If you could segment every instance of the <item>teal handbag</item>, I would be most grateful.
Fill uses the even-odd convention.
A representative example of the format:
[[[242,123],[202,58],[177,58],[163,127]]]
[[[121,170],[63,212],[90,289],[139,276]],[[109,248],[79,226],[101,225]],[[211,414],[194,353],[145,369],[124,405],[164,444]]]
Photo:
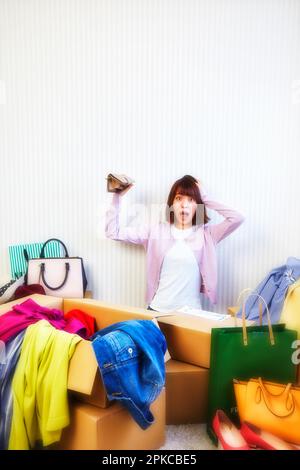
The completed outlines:
[[[211,334],[210,369],[208,399],[208,414],[207,433],[216,444],[217,439],[212,428],[212,421],[217,409],[222,409],[233,422],[238,423],[238,416],[233,385],[233,379],[247,380],[257,377],[261,377],[265,380],[283,383],[296,382],[297,365],[292,363],[292,344],[297,338],[297,331],[286,329],[284,324],[277,324],[272,326],[268,307],[263,298],[259,295],[267,308],[268,325],[246,326],[245,303],[243,301],[242,317],[243,327],[213,328]],[[260,316],[262,319],[262,306],[260,302]]]

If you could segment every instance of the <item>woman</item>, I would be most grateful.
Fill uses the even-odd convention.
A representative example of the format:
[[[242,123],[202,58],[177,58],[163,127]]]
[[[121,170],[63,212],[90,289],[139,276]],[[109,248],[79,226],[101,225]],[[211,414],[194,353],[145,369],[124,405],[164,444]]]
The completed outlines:
[[[106,236],[114,240],[123,241],[144,246],[147,256],[146,264],[147,276],[146,302],[149,309],[165,313],[171,312],[186,306],[193,308],[201,309],[201,302],[200,293],[205,294],[214,305],[217,301],[217,267],[216,244],[238,228],[244,220],[244,216],[239,212],[220,203],[210,198],[198,180],[188,174],[174,183],[169,193],[166,210],[166,222],[161,222],[151,225],[147,224],[137,227],[120,227],[119,222],[121,200],[132,185],[120,193],[113,193],[112,203],[106,214],[106,221],[105,230]],[[216,224],[208,224],[209,218],[206,212],[206,208],[215,210],[224,217],[223,221]]]

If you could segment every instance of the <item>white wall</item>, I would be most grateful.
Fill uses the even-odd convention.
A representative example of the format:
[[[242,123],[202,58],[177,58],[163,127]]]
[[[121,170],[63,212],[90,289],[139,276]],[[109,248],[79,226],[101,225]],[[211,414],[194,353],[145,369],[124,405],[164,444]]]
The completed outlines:
[[[188,173],[200,178],[220,200],[242,211],[247,217],[246,223],[218,246],[219,268],[219,303],[213,310],[225,311],[244,287],[255,286],[268,271],[291,256],[300,257],[299,185],[300,181],[300,0],[0,0],[0,188],[1,230],[0,239],[1,275],[4,279],[9,271],[7,248],[10,244],[44,241],[53,235],[65,241],[72,255],[80,255],[85,259],[90,285],[95,297],[115,302],[145,306],[145,255],[141,248],[103,239],[99,232],[100,206],[108,199],[104,179],[108,171],[125,172],[136,179],[136,187],[127,195],[130,202],[163,203],[174,180]]]

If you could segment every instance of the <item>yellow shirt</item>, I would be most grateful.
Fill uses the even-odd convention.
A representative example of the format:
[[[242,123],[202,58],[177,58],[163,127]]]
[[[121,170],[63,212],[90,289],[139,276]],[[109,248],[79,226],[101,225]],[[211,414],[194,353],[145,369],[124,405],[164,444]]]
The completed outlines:
[[[68,370],[69,361],[73,354],[77,343],[82,340],[79,336],[55,329],[44,319],[27,328],[23,342],[20,356],[12,383],[13,405],[12,422],[9,443],[9,450],[25,450],[34,447],[37,440],[41,440],[43,445],[47,446],[60,440],[62,429],[69,424],[69,414],[67,388]]]
[[[285,323],[287,329],[297,330],[298,335],[298,339],[300,339],[300,314],[299,316],[300,310],[300,278],[297,281],[290,285],[286,294],[282,310],[280,319],[279,323]]]

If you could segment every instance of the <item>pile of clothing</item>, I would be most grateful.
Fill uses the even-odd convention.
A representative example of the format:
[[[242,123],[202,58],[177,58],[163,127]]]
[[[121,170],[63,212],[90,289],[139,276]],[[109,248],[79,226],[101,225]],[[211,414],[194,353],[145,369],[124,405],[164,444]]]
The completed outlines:
[[[265,301],[269,309],[272,324],[277,323],[281,321],[281,316],[285,300],[290,286],[294,285],[300,277],[300,260],[294,257],[289,257],[285,264],[275,268],[267,274],[253,291],[253,294],[259,294]],[[259,323],[259,308],[260,298],[256,295],[249,295],[245,303],[246,318],[255,322],[255,323]],[[267,324],[267,313],[264,303],[263,306],[263,324]],[[242,317],[242,308],[241,306],[237,313],[237,317]]]
[[[68,366],[77,344],[82,338],[87,339],[95,333],[95,322],[94,318],[81,311],[76,309],[69,311],[66,315],[60,310],[39,305],[30,298],[20,304],[14,305],[10,311],[1,315],[0,330],[1,357],[0,374],[0,449],[33,449],[37,441],[41,441],[43,446],[48,446],[60,439],[62,429],[69,424],[69,417],[67,388]]]
[[[95,319],[81,310],[75,309],[65,314],[58,309],[41,306],[30,298],[22,303],[13,306],[12,310],[0,316],[0,449],[26,450],[35,448],[37,444],[48,446],[60,440],[63,428],[69,425],[69,415],[67,385],[69,362],[79,341],[83,338],[90,339],[109,400],[118,400],[128,411],[141,428],[145,429],[155,421],[150,409],[150,404],[157,398],[165,384],[165,354],[167,350],[166,339],[158,326],[152,320],[132,320],[115,323],[105,328],[95,332]]]

